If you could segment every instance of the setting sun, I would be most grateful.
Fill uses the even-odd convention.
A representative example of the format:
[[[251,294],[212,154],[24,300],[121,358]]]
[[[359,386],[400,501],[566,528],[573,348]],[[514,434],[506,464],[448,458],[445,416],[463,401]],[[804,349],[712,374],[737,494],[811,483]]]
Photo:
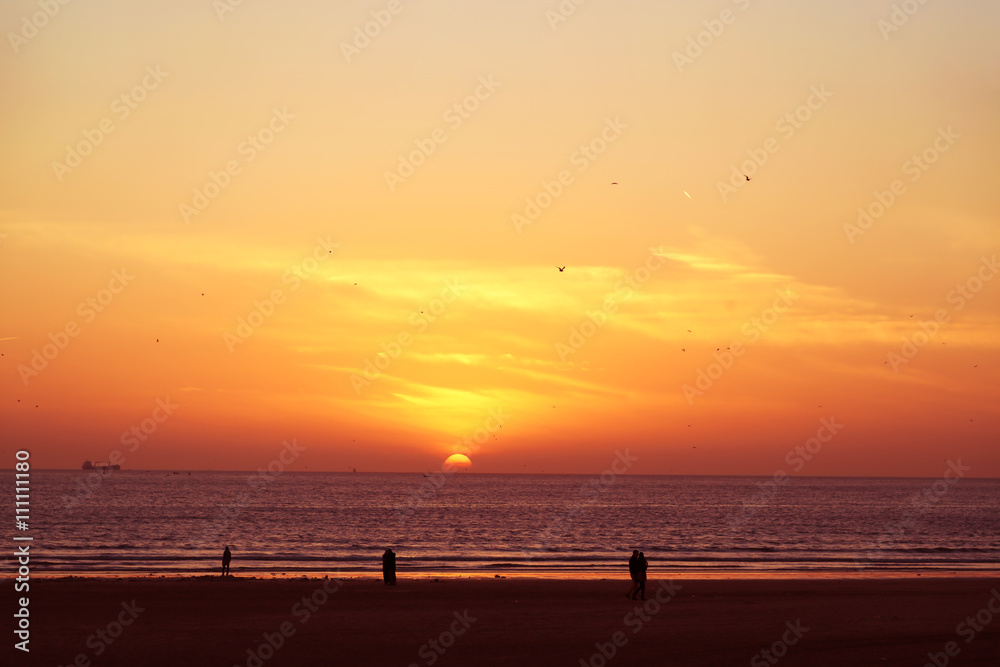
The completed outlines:
[[[455,453],[451,455],[444,461],[444,469],[467,468],[471,467],[471,461],[467,455]]]

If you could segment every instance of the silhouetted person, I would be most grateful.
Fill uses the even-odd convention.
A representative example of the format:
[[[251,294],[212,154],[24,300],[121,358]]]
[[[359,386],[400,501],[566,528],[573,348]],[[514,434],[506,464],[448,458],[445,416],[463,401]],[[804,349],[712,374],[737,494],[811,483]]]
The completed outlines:
[[[635,595],[641,595],[641,599],[645,601],[645,591],[647,576],[648,563],[645,558],[643,552],[640,552],[636,563],[637,567],[637,581],[638,587],[631,599],[636,599]]]
[[[396,585],[396,563],[395,558],[396,554],[388,547],[382,556],[383,568],[383,577],[385,585]]]
[[[232,555],[228,545],[225,548],[222,558],[222,577],[226,576],[230,574],[230,563],[232,559]]]
[[[638,569],[637,564],[639,556],[639,550],[634,550],[629,560],[629,573],[631,581],[631,584],[626,595],[627,598],[631,598],[635,592],[638,586]]]

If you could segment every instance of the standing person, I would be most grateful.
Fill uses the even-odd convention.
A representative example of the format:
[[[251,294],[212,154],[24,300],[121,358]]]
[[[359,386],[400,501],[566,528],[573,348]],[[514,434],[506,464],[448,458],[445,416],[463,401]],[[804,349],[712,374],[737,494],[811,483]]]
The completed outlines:
[[[230,563],[232,558],[232,554],[227,544],[222,557],[222,576],[224,577],[228,575],[230,570]]]
[[[383,569],[383,577],[385,585],[396,585],[396,567],[395,558],[396,554],[388,547],[382,555]]]
[[[637,561],[637,583],[638,587],[632,597],[633,601],[635,599],[635,595],[641,594],[641,599],[645,601],[645,591],[647,576],[648,563],[645,558],[643,552],[640,552]]]
[[[640,552],[637,550],[633,550],[632,555],[629,560],[629,573],[631,581],[631,585],[626,595],[626,597],[631,599],[638,586],[638,569],[637,564]]]

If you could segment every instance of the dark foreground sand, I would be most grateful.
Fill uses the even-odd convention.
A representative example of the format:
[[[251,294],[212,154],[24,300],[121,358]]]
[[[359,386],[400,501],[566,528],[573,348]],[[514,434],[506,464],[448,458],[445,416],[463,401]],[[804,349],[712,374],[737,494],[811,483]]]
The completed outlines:
[[[345,580],[342,585],[315,579],[256,580],[247,578],[34,579],[31,583],[31,656],[13,651],[8,630],[3,665],[120,665],[139,666],[410,665],[595,665],[780,665],[784,666],[925,665],[935,653],[938,665],[1000,665],[1000,614],[989,611],[989,601],[1000,612],[1000,579],[741,580],[679,580],[672,594],[662,581],[649,581],[647,598],[669,600],[642,608],[624,598],[625,580],[453,579],[407,580],[404,575],[394,589],[372,579]],[[978,627],[961,624],[970,616]],[[264,636],[280,647],[271,651]],[[13,597],[9,579],[4,588]]]

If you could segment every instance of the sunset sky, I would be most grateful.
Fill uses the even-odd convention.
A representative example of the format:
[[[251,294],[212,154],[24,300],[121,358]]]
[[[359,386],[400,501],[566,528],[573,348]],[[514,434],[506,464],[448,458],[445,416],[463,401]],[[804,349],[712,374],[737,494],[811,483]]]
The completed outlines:
[[[0,416],[5,466],[25,447],[38,467],[71,468],[121,452],[126,469],[255,469],[278,457],[286,440],[304,448],[291,470],[432,471],[452,452],[468,453],[474,472],[602,472],[628,447],[637,474],[942,475],[950,459],[971,467],[970,477],[1000,477],[1000,189],[997,185],[1000,144],[1000,4],[987,0],[918,4],[910,16],[890,2],[592,0],[563,17],[558,0],[287,1],[49,2],[13,0],[0,7],[3,119],[0,130]],[[826,440],[797,471],[788,454],[819,434]]]

